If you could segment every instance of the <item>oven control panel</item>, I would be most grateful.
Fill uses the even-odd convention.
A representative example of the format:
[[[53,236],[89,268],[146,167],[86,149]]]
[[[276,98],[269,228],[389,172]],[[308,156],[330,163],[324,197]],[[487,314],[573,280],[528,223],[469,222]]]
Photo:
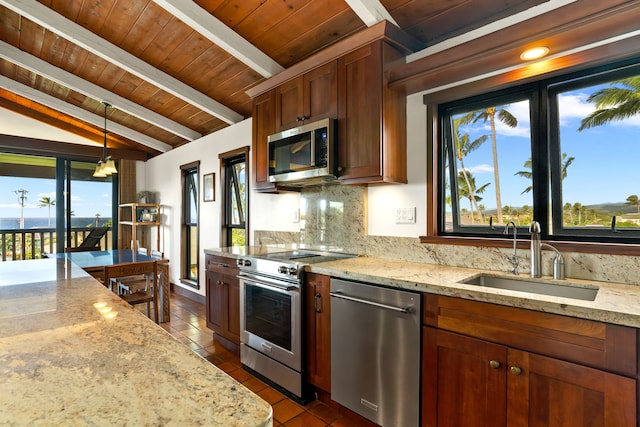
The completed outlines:
[[[237,258],[236,265],[239,267],[248,267],[252,265],[252,264],[251,260],[247,259],[239,258],[238,260]]]
[[[298,270],[294,267],[289,267],[285,265],[282,265],[278,267],[278,272],[282,274],[285,274],[293,276],[297,275]]]

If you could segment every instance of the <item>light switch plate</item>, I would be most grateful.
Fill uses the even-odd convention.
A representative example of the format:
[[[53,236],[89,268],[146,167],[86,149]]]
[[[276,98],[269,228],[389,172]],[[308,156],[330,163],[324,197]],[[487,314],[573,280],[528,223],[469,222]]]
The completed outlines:
[[[397,208],[396,213],[396,224],[412,224],[416,223],[416,207],[400,207],[402,208]]]

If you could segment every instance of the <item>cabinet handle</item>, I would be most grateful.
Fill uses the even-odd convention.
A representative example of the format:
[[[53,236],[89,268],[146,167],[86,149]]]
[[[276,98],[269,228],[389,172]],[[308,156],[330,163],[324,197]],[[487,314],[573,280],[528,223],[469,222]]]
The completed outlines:
[[[522,369],[521,368],[516,366],[512,366],[510,369],[512,375],[517,376],[521,375],[522,371]]]
[[[229,267],[229,265],[224,263],[218,263],[219,268],[220,267],[225,268]]]
[[[495,360],[491,360],[489,364],[492,369],[499,369],[501,367],[501,363],[499,361]]]
[[[322,311],[321,304],[320,304],[317,302],[321,299],[321,295],[319,294],[315,294],[314,299],[314,311],[317,313],[321,313]]]

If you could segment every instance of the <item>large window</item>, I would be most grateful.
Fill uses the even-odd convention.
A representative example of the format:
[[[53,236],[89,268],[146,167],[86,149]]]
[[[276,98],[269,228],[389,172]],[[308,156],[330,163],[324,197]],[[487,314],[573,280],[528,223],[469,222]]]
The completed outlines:
[[[627,63],[537,83],[439,106],[438,193],[438,235],[501,237],[506,224],[512,221],[525,232],[532,220],[540,222],[544,238],[550,240],[640,243],[640,171],[635,164],[640,155],[640,64]]]
[[[198,267],[199,237],[198,228],[199,216],[198,193],[199,171],[199,162],[181,166],[182,176],[182,219],[181,242],[181,282],[195,288],[199,288],[198,281]]]
[[[107,227],[108,231],[98,245],[104,249],[110,249],[115,238],[112,222],[117,191],[117,174],[104,178],[92,177],[97,163],[59,158],[6,153],[0,153],[0,260],[38,258],[48,253],[60,252],[80,245],[93,227]]]
[[[247,164],[248,148],[241,149],[227,153],[220,154],[222,178],[222,221],[221,246],[246,246],[248,243],[248,211]]]

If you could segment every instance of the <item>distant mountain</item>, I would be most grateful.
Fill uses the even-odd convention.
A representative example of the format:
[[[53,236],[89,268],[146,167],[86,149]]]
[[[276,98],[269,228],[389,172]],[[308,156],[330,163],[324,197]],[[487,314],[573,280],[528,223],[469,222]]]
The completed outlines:
[[[607,213],[611,214],[632,213],[637,213],[638,211],[637,207],[635,206],[624,203],[603,203],[605,204],[588,205],[584,206],[589,209],[593,209],[599,212]]]
[[[621,202],[623,203],[608,203],[589,205],[585,205],[585,208],[594,210],[598,212],[609,214],[630,214],[638,213],[638,210],[636,206],[625,204],[627,203]],[[484,215],[495,215],[497,212],[495,208],[493,209],[488,209],[484,211]],[[523,208],[519,207],[510,206],[512,212],[516,210],[520,210]]]

